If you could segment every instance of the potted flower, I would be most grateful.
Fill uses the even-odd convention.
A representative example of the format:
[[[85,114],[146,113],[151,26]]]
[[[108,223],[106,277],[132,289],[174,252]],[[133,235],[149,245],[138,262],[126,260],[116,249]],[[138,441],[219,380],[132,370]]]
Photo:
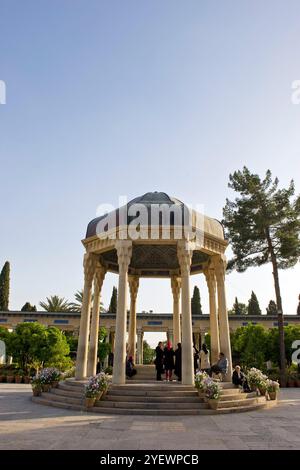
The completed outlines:
[[[261,393],[265,388],[264,382],[268,379],[266,375],[262,373],[262,371],[258,369],[253,367],[247,373],[247,380],[250,387],[252,391],[257,391],[257,389],[261,388]]]
[[[204,398],[205,396],[205,379],[206,381],[209,377],[207,373],[206,372],[198,371],[195,375],[195,386],[198,392],[198,394],[200,398]]]
[[[107,392],[109,385],[109,379],[107,374],[103,372],[100,372],[100,373],[96,375],[96,379],[99,385],[99,392],[97,398],[97,400],[100,400],[102,396],[103,398]]]
[[[26,384],[30,384],[31,380],[31,377],[28,375],[24,375],[23,380],[24,378],[24,383]]]
[[[90,377],[87,384],[85,384],[85,407],[90,408],[94,406],[96,400],[99,395],[100,390],[100,386],[98,381],[96,377],[92,376],[94,377]]]
[[[53,388],[57,388],[59,383],[59,381],[61,378],[61,374],[59,370],[55,368],[51,368],[53,369],[50,369],[51,379],[51,385]]]
[[[44,392],[49,392],[51,388],[52,378],[52,369],[50,368],[45,368],[41,370],[38,376],[39,376],[40,381],[43,393]]]
[[[15,383],[22,383],[23,374],[24,374],[23,370],[19,369],[16,374],[15,377]]]
[[[277,395],[280,387],[278,381],[268,380],[266,382],[267,390],[270,400],[275,400],[277,399]]]
[[[267,380],[269,379],[262,379],[258,384],[258,389],[260,393],[261,396],[266,396],[267,388]]]
[[[210,408],[216,410],[218,407],[219,399],[221,390],[219,384],[211,379],[212,378],[208,378],[204,380],[205,390],[205,396]]]
[[[33,377],[31,381],[33,396],[40,396],[42,392],[42,385],[40,377],[37,375]]]

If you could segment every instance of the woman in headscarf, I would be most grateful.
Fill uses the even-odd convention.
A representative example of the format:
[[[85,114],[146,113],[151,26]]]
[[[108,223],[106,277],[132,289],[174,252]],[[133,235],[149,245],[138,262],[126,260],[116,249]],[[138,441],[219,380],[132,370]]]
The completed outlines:
[[[204,371],[208,373],[210,370],[210,366],[209,351],[207,348],[206,344],[203,344],[200,352],[199,365],[200,370]]]
[[[172,345],[170,341],[168,341],[166,346],[164,349],[164,366],[166,374],[166,381],[170,381],[172,376],[172,372],[174,369],[174,351],[172,347]]]

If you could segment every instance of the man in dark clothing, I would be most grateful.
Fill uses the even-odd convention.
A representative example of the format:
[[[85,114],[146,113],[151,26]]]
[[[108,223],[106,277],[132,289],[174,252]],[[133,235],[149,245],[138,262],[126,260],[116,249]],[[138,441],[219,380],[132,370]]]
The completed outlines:
[[[177,348],[175,352],[175,367],[174,372],[178,379],[178,381],[181,381],[182,379],[182,356],[181,343],[177,343]]]
[[[163,343],[161,342],[159,342],[157,347],[156,348],[155,353],[156,351],[156,357],[154,363],[155,363],[157,375],[156,378],[159,381],[161,381],[161,375],[163,372],[163,362],[164,358]]]
[[[237,386],[242,386],[245,393],[246,392],[250,392],[250,389],[248,385],[247,379],[245,375],[241,370],[240,366],[238,365],[237,365],[234,370],[232,376],[232,383]]]

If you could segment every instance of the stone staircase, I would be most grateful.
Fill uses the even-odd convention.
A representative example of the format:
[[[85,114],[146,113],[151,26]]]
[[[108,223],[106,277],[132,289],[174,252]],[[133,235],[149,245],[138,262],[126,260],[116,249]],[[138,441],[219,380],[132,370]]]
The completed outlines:
[[[150,379],[142,383],[132,380],[124,385],[111,385],[106,395],[102,400],[97,402],[93,408],[87,409],[84,404],[84,381],[76,381],[72,379],[68,379],[60,383],[58,388],[53,388],[49,393],[44,393],[39,397],[31,398],[35,403],[62,408],[80,411],[87,411],[95,413],[108,414],[139,415],[168,415],[168,416],[214,414],[248,411],[254,410],[274,404],[274,402],[267,402],[265,397],[259,397],[254,393],[242,393],[229,383],[221,383],[222,390],[218,410],[212,410],[203,398],[199,397],[195,388],[191,386],[185,386],[175,382],[157,382]]]

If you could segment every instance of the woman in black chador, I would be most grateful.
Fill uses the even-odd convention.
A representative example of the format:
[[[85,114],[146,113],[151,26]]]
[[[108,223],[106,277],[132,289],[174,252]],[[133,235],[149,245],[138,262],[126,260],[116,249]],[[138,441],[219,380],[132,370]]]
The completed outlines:
[[[174,369],[174,351],[172,347],[172,345],[170,341],[169,342],[168,340],[167,345],[164,349],[164,366],[166,374],[166,381],[170,381],[172,376],[172,372]]]
[[[182,356],[181,343],[177,343],[177,348],[175,352],[175,368],[174,372],[178,379],[178,381],[181,381],[182,375]]]
[[[156,346],[155,354],[156,352],[156,357],[154,362],[156,367],[156,374],[157,372],[156,379],[159,381],[161,381],[161,375],[163,372],[164,355],[163,344],[162,342],[159,342],[157,348]]]

